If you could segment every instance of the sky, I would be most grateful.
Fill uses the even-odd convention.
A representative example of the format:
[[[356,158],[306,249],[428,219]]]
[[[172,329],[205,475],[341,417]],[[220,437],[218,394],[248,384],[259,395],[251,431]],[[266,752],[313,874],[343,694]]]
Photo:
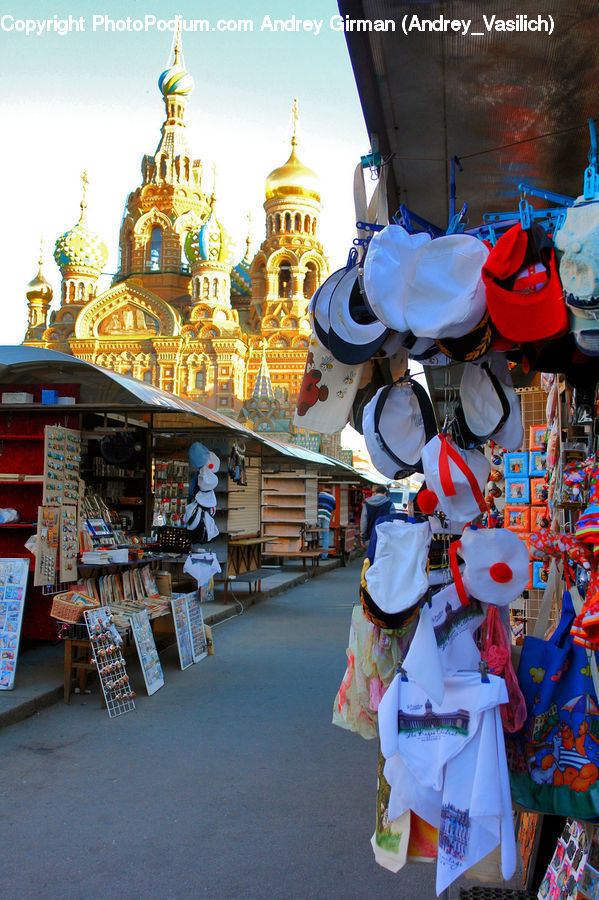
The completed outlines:
[[[31,2],[6,4],[0,14],[0,49],[3,61],[2,120],[4,139],[0,144],[4,213],[1,217],[3,343],[21,343],[26,327],[26,284],[37,272],[40,238],[44,240],[43,273],[54,289],[56,307],[60,292],[60,275],[52,256],[55,240],[79,220],[82,170],[89,172],[87,223],[106,243],[110,253],[101,287],[106,289],[117,266],[118,233],[128,193],[140,185],[142,154],[156,152],[165,108],[156,80],[169,61],[173,19],[179,14],[185,21],[205,19],[216,29],[219,21],[251,20],[253,31],[183,31],[184,64],[196,82],[185,113],[192,156],[202,159],[205,173],[217,166],[217,214],[235,241],[237,258],[244,256],[248,214],[251,210],[252,253],[264,238],[264,182],[270,171],[286,161],[290,150],[292,102],[299,98],[299,156],[321,179],[322,198],[321,237],[332,271],[344,264],[354,236],[353,169],[369,144],[343,33],[330,28],[330,17],[339,14],[334,1],[302,0],[302,4],[227,1],[216,4],[167,0],[160,6],[138,2],[70,3],[58,0],[52,5]],[[288,30],[300,20],[316,20],[312,30],[276,31],[261,28],[267,16],[285,21]]]

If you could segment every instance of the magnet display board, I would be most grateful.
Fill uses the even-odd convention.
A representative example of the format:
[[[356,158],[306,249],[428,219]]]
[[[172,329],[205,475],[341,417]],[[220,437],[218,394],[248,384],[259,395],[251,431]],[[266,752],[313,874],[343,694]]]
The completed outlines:
[[[143,610],[129,617],[129,618],[148,694],[151,695],[164,685],[164,678],[147,610]]]
[[[29,567],[29,559],[7,558],[0,558],[0,690],[9,690],[14,688],[14,683],[26,590]]]

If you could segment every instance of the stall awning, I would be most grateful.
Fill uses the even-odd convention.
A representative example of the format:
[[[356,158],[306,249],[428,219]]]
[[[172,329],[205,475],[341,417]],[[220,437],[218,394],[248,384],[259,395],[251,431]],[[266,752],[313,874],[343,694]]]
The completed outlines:
[[[80,384],[79,403],[86,406],[97,406],[99,410],[124,407],[137,411],[147,411],[155,414],[154,422],[157,428],[167,428],[185,421],[182,417],[187,413],[189,427],[197,427],[199,418],[205,420],[206,425],[218,426],[228,432],[250,439],[260,440],[259,435],[232,419],[198,403],[179,397],[154,386],[59,352],[26,346],[0,346],[0,384],[31,384],[43,382],[56,385],[71,383],[75,380]],[[175,414],[177,419],[169,418],[169,413]]]
[[[445,0],[438,2],[383,0],[338,0],[339,12],[351,21],[393,20],[396,30],[372,32],[346,29],[346,40],[369,135],[376,135],[382,155],[393,153],[389,198],[391,214],[402,204],[440,226],[448,226],[449,159],[457,154],[464,170],[456,173],[457,210],[467,201],[470,224],[478,224],[484,212],[515,209],[519,195],[516,187],[522,181],[567,195],[581,195],[589,145],[587,118],[599,116],[599,56],[597,52],[598,21],[596,0],[547,0],[541,4],[528,0],[497,0],[493,3],[470,0]],[[470,22],[467,33],[439,24],[448,20]],[[533,29],[539,19],[553,23],[553,33]],[[503,22],[511,22],[511,30],[501,30]],[[412,29],[405,35],[403,25]]]

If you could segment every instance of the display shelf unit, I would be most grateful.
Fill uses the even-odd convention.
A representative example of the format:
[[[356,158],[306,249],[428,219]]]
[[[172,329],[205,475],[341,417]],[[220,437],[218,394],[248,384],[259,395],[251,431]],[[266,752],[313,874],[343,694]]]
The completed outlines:
[[[266,546],[265,553],[275,555],[278,550],[283,554],[302,551],[302,532],[305,526],[317,526],[318,480],[317,475],[298,470],[289,472],[264,475],[262,487],[262,519],[264,536],[272,538],[276,544]]]

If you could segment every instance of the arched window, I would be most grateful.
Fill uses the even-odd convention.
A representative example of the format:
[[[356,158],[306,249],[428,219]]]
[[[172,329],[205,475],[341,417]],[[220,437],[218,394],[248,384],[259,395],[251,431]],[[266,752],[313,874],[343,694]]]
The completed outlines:
[[[306,272],[303,285],[303,294],[304,298],[309,299],[312,297],[316,289],[316,268],[313,262],[309,262],[306,267]]]
[[[160,271],[162,260],[162,231],[160,227],[154,226],[151,231],[150,244],[149,265],[150,271]]]
[[[278,296],[282,298],[288,298],[292,296],[292,284],[291,269],[288,260],[284,260],[279,264],[278,283]]]
[[[166,175],[166,161],[164,157],[161,157],[160,166],[160,177],[165,179]]]
[[[218,279],[214,277],[212,284],[212,297],[217,299],[218,295]]]
[[[312,235],[315,235],[316,233],[316,218],[313,218],[312,221],[312,226],[311,231]]]
[[[206,276],[203,280],[202,285],[202,298],[205,299],[209,299],[209,280]]]
[[[289,212],[288,212],[286,213],[285,214],[285,232],[290,232],[291,230],[291,216]]]
[[[69,284],[69,301],[74,301],[75,299],[75,285],[72,281]]]
[[[277,212],[275,219],[276,233],[280,233],[281,231],[281,215]]]
[[[298,212],[295,216],[294,226],[294,230],[297,232],[301,231],[301,216]]]
[[[61,291],[62,301],[66,301],[67,297],[67,287],[66,282],[63,281]]]
[[[202,391],[205,390],[205,374],[204,370],[200,370],[196,372],[195,379],[195,388]]]
[[[304,219],[304,231],[309,234],[310,232],[310,219],[309,215],[306,215]]]
[[[147,383],[151,383],[152,381],[152,373],[150,369],[148,369],[143,372],[143,381]]]
[[[83,301],[85,296],[85,286],[83,282],[78,283],[77,294],[77,298],[79,301]]]

